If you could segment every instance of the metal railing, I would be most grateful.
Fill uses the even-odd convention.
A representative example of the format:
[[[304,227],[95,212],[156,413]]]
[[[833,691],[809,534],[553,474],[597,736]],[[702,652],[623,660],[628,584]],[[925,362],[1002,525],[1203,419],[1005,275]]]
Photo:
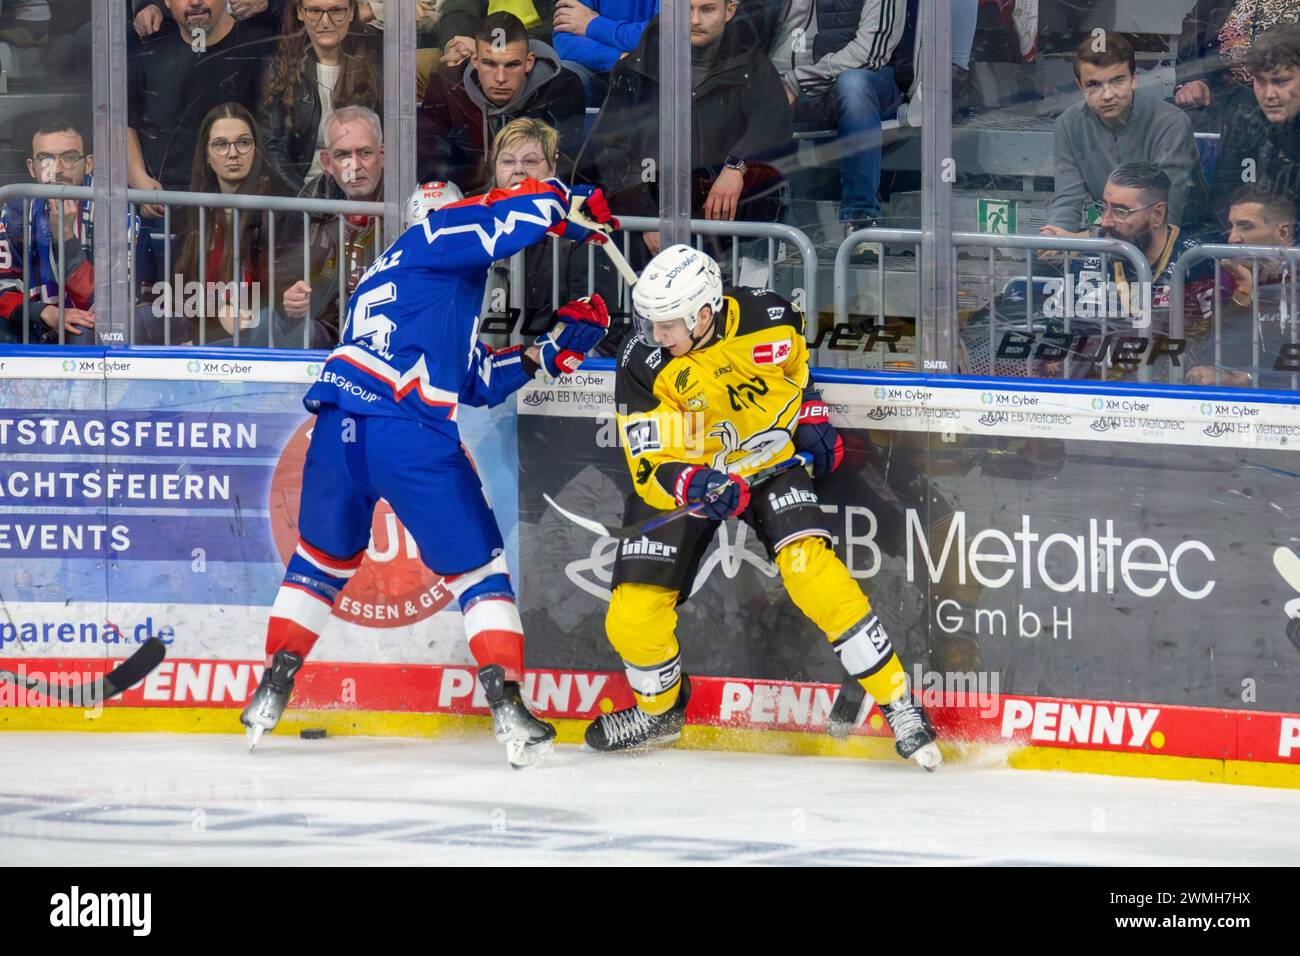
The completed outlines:
[[[1208,259],[1213,260],[1213,297],[1214,384],[1219,385],[1222,379],[1222,345],[1221,260],[1252,260],[1251,326],[1252,330],[1252,370],[1260,368],[1261,327],[1259,293],[1260,289],[1260,259],[1290,264],[1280,277],[1279,292],[1279,307],[1282,312],[1289,305],[1290,342],[1294,345],[1298,340],[1297,324],[1300,320],[1297,310],[1300,299],[1297,289],[1300,266],[1300,248],[1234,244],[1206,244],[1187,250],[1172,266],[1169,292],[1171,319],[1170,336],[1181,337],[1186,329],[1184,325],[1187,277],[1190,270]],[[1291,389],[1300,389],[1300,377],[1294,371],[1291,376]],[[1252,373],[1252,385],[1258,387],[1260,378]],[[1179,367],[1177,380],[1182,381],[1182,369]]]
[[[996,283],[996,250],[1025,250],[1025,270],[1026,294],[1025,311],[1026,331],[1031,333],[1033,326],[1034,251],[1060,251],[1067,256],[1065,275],[1069,279],[1068,257],[1074,253],[1091,253],[1101,255],[1101,273],[1109,276],[1109,257],[1114,256],[1125,259],[1133,268],[1139,293],[1131,327],[1137,329],[1149,327],[1151,316],[1152,272],[1146,257],[1135,246],[1122,240],[1106,238],[1075,238],[958,232],[952,234],[950,261],[953,280],[953,313],[957,313],[959,287],[957,254],[960,247],[981,247],[989,249],[989,279]],[[881,249],[876,258],[877,293],[876,298],[876,326],[885,325],[885,285],[886,267],[884,249],[890,245],[911,245],[919,262],[924,234],[918,229],[896,229],[875,227],[857,230],[849,234],[837,248],[832,273],[835,323],[840,326],[848,323],[849,269],[854,249],[864,243],[880,243]],[[990,298],[989,317],[990,348],[995,351],[996,288]],[[1139,374],[1144,381],[1149,379],[1150,368],[1142,364]],[[917,267],[916,276],[919,303],[922,271]],[[918,315],[918,339],[920,335],[920,319]],[[1069,332],[1069,316],[1064,321]]]
[[[232,281],[238,286],[242,284],[240,237],[242,212],[300,213],[303,220],[303,280],[310,279],[310,233],[312,216],[335,216],[338,230],[337,267],[340,326],[346,309],[348,272],[342,260],[346,242],[346,217],[358,215],[380,218],[386,207],[380,203],[265,196],[128,189],[127,194],[132,223],[140,206],[159,205],[165,210],[162,221],[163,253],[162,280],[168,287],[163,319],[163,345],[172,345],[173,294],[171,206],[199,207],[199,248],[197,280],[204,294],[200,297],[199,345],[206,345],[207,293],[207,209],[231,210],[232,258]],[[66,219],[62,201],[88,201],[94,199],[94,188],[28,183],[0,187],[0,203],[21,198],[23,247],[23,343],[30,342],[31,274],[31,202],[56,200],[57,235],[62,236]],[[130,291],[127,342],[135,346],[139,278],[137,274],[137,245],[146,238],[131,233],[128,260]],[[59,345],[66,344],[66,279],[62,254],[56,257]],[[267,283],[273,295],[276,287],[276,218],[272,216],[267,219]],[[273,347],[277,303],[267,302],[268,345]],[[239,347],[242,323],[237,315],[232,327],[233,345]],[[308,347],[311,328],[310,315],[303,323],[303,347]],[[380,252],[381,230],[375,229],[374,256]]]

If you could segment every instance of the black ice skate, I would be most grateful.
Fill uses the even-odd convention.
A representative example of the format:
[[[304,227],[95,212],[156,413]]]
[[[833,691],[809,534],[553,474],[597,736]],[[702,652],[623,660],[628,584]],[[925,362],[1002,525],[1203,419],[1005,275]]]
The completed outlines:
[[[522,698],[519,683],[505,680],[505,670],[499,665],[492,664],[478,669],[478,678],[482,685],[492,714],[495,739],[506,745],[508,759],[512,767],[521,768],[529,765],[550,751],[556,735],[555,727],[531,714]]]
[[[925,712],[909,693],[891,705],[881,705],[881,709],[895,735],[897,753],[905,759],[911,758],[928,771],[934,771],[942,762],[942,756],[936,743],[936,735],[932,724]]]
[[[847,740],[855,727],[866,696],[861,684],[854,677],[848,677],[843,682],[827,719],[827,733],[836,740]]]
[[[292,693],[295,677],[304,662],[300,655],[286,650],[276,652],[269,667],[265,668],[260,683],[240,716],[240,721],[245,726],[250,751],[254,750],[263,734],[275,728],[279,721]]]
[[[616,752],[663,745],[679,740],[685,721],[686,710],[690,695],[690,684],[688,676],[682,673],[678,697],[671,709],[658,715],[650,715],[636,706],[599,717],[589,725],[585,733],[585,743],[593,750],[600,752]]]

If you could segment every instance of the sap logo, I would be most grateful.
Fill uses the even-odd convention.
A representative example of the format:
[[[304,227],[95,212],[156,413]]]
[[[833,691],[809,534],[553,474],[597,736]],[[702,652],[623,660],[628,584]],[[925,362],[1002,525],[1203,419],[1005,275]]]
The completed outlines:
[[[674,559],[678,551],[678,547],[669,545],[643,537],[641,539],[623,541],[620,551],[624,557],[651,557],[667,559]]]
[[[786,310],[783,305],[780,307],[771,307],[766,310],[770,321],[775,321],[781,319],[784,315]]]
[[[663,358],[663,350],[660,348],[652,351],[648,354],[645,360],[645,365],[652,370],[657,368],[662,364]]]
[[[1048,701],[1030,701],[1007,699],[1004,703],[1000,734],[1010,740],[1018,731],[1029,730],[1029,739],[1062,743],[1103,744],[1135,748],[1145,746],[1160,713],[1160,709],[1094,704],[1076,704]],[[1152,745],[1158,749],[1164,745],[1163,735],[1159,734],[1152,739]]]

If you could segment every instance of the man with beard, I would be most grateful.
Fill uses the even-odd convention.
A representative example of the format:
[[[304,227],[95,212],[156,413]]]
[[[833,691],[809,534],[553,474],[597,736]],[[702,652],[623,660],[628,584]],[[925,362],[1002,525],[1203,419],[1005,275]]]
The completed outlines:
[[[1082,343],[1077,333],[1071,347],[1083,354],[1083,360],[1107,368],[1107,378],[1130,377],[1141,364],[1185,365],[1188,341],[1207,332],[1212,314],[1212,278],[1207,283],[1205,268],[1197,267],[1189,277],[1182,335],[1172,336],[1168,306],[1172,269],[1179,256],[1199,243],[1168,221],[1171,181],[1167,174],[1153,163],[1128,163],[1115,168],[1106,181],[1101,201],[1093,206],[1099,222],[1099,236],[1129,242],[1144,253],[1152,271],[1149,324],[1142,321],[1143,293],[1122,257],[1109,256],[1109,270],[1103,273],[1101,255],[1084,255],[1075,259],[1066,281],[1073,284],[1074,314],[1100,322],[1104,333]],[[1050,299],[1044,311],[1052,312]]]

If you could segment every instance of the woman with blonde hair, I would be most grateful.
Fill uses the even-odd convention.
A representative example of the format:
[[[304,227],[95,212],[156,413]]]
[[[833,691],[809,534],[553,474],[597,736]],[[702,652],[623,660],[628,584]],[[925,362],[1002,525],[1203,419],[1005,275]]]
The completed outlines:
[[[550,323],[550,311],[573,298],[588,295],[590,291],[600,293],[610,308],[611,324],[609,332],[595,354],[613,354],[622,341],[627,324],[627,315],[619,316],[617,306],[617,276],[605,255],[599,252],[589,257],[587,248],[550,241],[534,245],[523,252],[525,282],[522,323],[518,328],[532,334],[543,332]],[[559,134],[554,127],[539,119],[520,117],[505,125],[493,140],[489,160],[489,188],[508,188],[526,179],[543,180],[554,177],[560,161]],[[508,286],[508,268],[505,263],[499,263],[490,281],[493,286]],[[559,254],[558,299],[553,278],[553,256]],[[592,262],[593,284],[588,286],[588,260]]]

